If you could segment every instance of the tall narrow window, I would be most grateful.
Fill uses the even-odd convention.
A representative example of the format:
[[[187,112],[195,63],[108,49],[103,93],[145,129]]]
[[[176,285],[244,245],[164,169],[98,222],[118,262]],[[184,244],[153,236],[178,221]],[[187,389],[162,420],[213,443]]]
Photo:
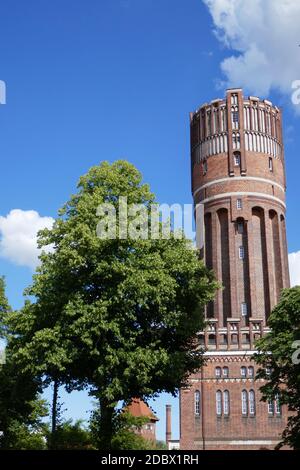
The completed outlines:
[[[203,175],[206,175],[208,167],[207,164],[207,160],[204,160],[203,163]]]
[[[194,395],[194,406],[195,416],[200,416],[200,391],[197,390]]]
[[[244,232],[244,226],[243,222],[238,222],[237,229],[237,230],[239,234],[243,234]]]
[[[273,401],[269,401],[268,404],[268,414],[270,415],[274,415],[274,405]]]
[[[234,162],[235,166],[240,166],[240,155],[239,153],[235,153],[234,158]]]
[[[248,394],[246,390],[243,390],[242,393],[242,415],[245,416],[248,414]]]
[[[227,390],[226,389],[223,393],[223,410],[224,416],[229,416],[230,412],[230,404],[229,391]]]
[[[249,414],[252,416],[254,416],[256,411],[255,398],[255,394],[254,390],[250,390],[249,393]]]
[[[221,369],[220,367],[216,367],[215,370],[215,376],[216,378],[220,378],[221,376]]]
[[[238,122],[239,120],[239,114],[237,110],[235,110],[234,112],[233,110],[232,117],[233,122]]]
[[[253,378],[254,376],[254,369],[251,365],[249,368],[248,366],[248,377]]]
[[[242,378],[246,378],[247,376],[247,368],[243,366],[241,368],[241,376]]]
[[[238,108],[236,107],[234,107],[232,112],[232,122],[233,126],[232,124],[233,129],[238,129],[239,125],[239,115]]]
[[[269,168],[270,172],[273,172],[273,160],[271,156],[269,159]]]
[[[237,209],[240,210],[242,209],[242,199],[237,199]]]
[[[246,301],[245,303],[244,301],[241,305],[241,312],[242,316],[247,316],[248,312],[248,309]]]
[[[209,110],[207,113],[207,123],[208,131],[208,135],[211,135],[211,113]]]
[[[281,407],[278,393],[276,396],[275,403],[275,412],[277,415],[281,415]]]
[[[223,377],[227,378],[229,375],[229,368],[225,366],[224,368],[223,366]]]
[[[221,416],[222,414],[222,393],[219,389],[216,393],[216,412],[217,416]]]
[[[245,251],[244,246],[240,246],[239,249],[239,259],[244,259],[245,255]]]

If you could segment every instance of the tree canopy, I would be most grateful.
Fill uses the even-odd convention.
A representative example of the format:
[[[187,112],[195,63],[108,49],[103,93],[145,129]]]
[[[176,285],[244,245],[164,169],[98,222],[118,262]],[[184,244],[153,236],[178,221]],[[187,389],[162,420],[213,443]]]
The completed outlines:
[[[118,161],[111,164],[104,162],[99,166],[91,168],[88,173],[80,178],[77,191],[61,209],[52,229],[44,229],[39,236],[39,247],[52,249],[42,254],[41,263],[26,293],[34,297],[34,302],[27,302],[22,310],[10,314],[8,323],[13,336],[14,358],[23,371],[42,378],[47,385],[50,380],[58,380],[70,390],[87,387],[100,402],[103,446],[107,448],[111,446],[112,430],[111,423],[116,403],[120,400],[129,400],[133,397],[151,397],[163,391],[174,393],[186,383],[188,376],[201,366],[202,358],[195,336],[204,326],[203,312],[206,303],[213,298],[217,285],[212,274],[204,265],[189,240],[176,238],[172,232],[170,239],[132,238],[100,239],[96,232],[98,222],[97,209],[100,204],[111,203],[118,214],[120,196],[126,197],[129,204],[142,204],[148,211],[155,200],[148,186],[142,183],[142,176],[134,166],[125,161]]]

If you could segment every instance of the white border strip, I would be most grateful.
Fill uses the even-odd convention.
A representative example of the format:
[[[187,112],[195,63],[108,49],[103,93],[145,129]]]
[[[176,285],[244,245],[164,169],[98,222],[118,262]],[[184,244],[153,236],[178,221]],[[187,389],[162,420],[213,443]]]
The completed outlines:
[[[207,198],[203,200],[199,201],[202,205],[203,204],[216,200],[226,197],[239,196],[252,196],[275,201],[279,203],[285,208],[286,208],[286,204],[280,199],[274,196],[263,194],[265,193],[247,192],[225,192],[227,193],[222,193],[218,195]]]
[[[207,351],[203,354],[206,356],[233,356],[237,355],[250,356],[258,352],[257,350],[243,350],[229,351],[225,350],[219,351],[221,350],[217,351]]]
[[[271,446],[278,444],[279,440],[275,441],[276,440],[231,440],[225,439],[221,441],[219,440],[213,441],[215,440],[206,439],[205,441],[208,447],[210,446],[221,445],[231,445],[235,446],[235,445],[239,446],[254,445],[260,446],[265,445],[273,445]],[[194,441],[197,443],[202,445],[202,441],[196,440]]]
[[[255,177],[247,177],[239,176],[237,177],[228,177],[215,180],[207,183],[203,185],[196,190],[193,195],[194,196],[200,191],[205,188],[209,187],[215,184],[219,184],[224,182],[233,181],[254,181],[267,183],[276,186],[282,190],[285,194],[285,190],[283,186],[276,182],[272,180],[263,178]]]

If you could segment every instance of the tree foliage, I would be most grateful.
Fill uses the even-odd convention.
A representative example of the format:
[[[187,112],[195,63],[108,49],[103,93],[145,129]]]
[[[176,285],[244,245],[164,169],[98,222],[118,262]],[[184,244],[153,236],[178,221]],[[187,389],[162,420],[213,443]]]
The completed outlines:
[[[59,450],[90,450],[94,449],[92,442],[91,434],[89,430],[84,427],[81,420],[77,420],[74,424],[71,419],[63,422],[61,422],[57,427],[55,431],[54,436],[49,432],[47,436],[48,448]]]
[[[296,449],[300,449],[300,334],[300,286],[284,290],[279,304],[273,309],[268,322],[268,326],[272,329],[269,333],[257,342],[258,353],[255,357],[256,361],[261,367],[258,373],[258,377],[266,379],[266,384],[260,388],[263,394],[263,399],[272,401],[278,398],[282,405],[287,405],[292,414],[289,418],[287,427],[284,431],[282,441],[279,446],[286,445]]]
[[[0,439],[0,449],[19,448],[34,448],[35,443],[41,443],[40,435],[42,431],[43,425],[42,418],[48,415],[48,408],[45,400],[40,397],[41,387],[41,382],[30,374],[24,373],[17,367],[12,358],[8,345],[6,355],[6,362],[0,368],[0,429],[2,432]],[[43,444],[39,444],[40,449]]]
[[[15,359],[23,371],[44,379],[44,385],[55,379],[65,384],[68,390],[89,387],[101,406],[102,448],[111,447],[112,431],[112,419],[117,402],[135,397],[150,397],[164,391],[174,393],[185,384],[189,375],[201,366],[201,353],[195,340],[195,334],[203,328],[203,312],[205,304],[213,298],[216,286],[212,273],[206,269],[197,252],[185,238],[179,240],[172,233],[170,239],[100,239],[95,232],[98,224],[97,209],[99,204],[112,203],[118,215],[120,196],[126,196],[129,204],[143,204],[148,210],[155,199],[148,186],[142,183],[141,175],[134,166],[123,160],[110,164],[106,162],[93,168],[79,180],[78,190],[60,211],[52,229],[44,229],[39,236],[39,246],[43,248],[51,246],[53,250],[41,256],[41,264],[27,293],[36,299],[33,303],[27,302],[23,309],[10,315],[9,326],[14,335],[13,346]]]
[[[10,311],[11,313],[11,308],[8,302],[8,300],[5,291],[5,281],[4,276],[0,277],[0,339],[4,339],[6,336],[6,316]]]

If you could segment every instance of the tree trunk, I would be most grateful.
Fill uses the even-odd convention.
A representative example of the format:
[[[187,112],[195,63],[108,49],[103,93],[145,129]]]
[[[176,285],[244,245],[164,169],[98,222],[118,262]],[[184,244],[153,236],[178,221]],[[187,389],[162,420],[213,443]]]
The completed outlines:
[[[58,380],[54,380],[53,391],[52,405],[51,418],[51,431],[50,448],[53,449],[55,448],[55,433],[57,428],[58,408],[58,398],[59,382]]]
[[[115,404],[108,401],[104,399],[99,399],[100,405],[100,418],[99,441],[99,450],[107,451],[111,449],[111,443],[113,436],[113,419]]]

